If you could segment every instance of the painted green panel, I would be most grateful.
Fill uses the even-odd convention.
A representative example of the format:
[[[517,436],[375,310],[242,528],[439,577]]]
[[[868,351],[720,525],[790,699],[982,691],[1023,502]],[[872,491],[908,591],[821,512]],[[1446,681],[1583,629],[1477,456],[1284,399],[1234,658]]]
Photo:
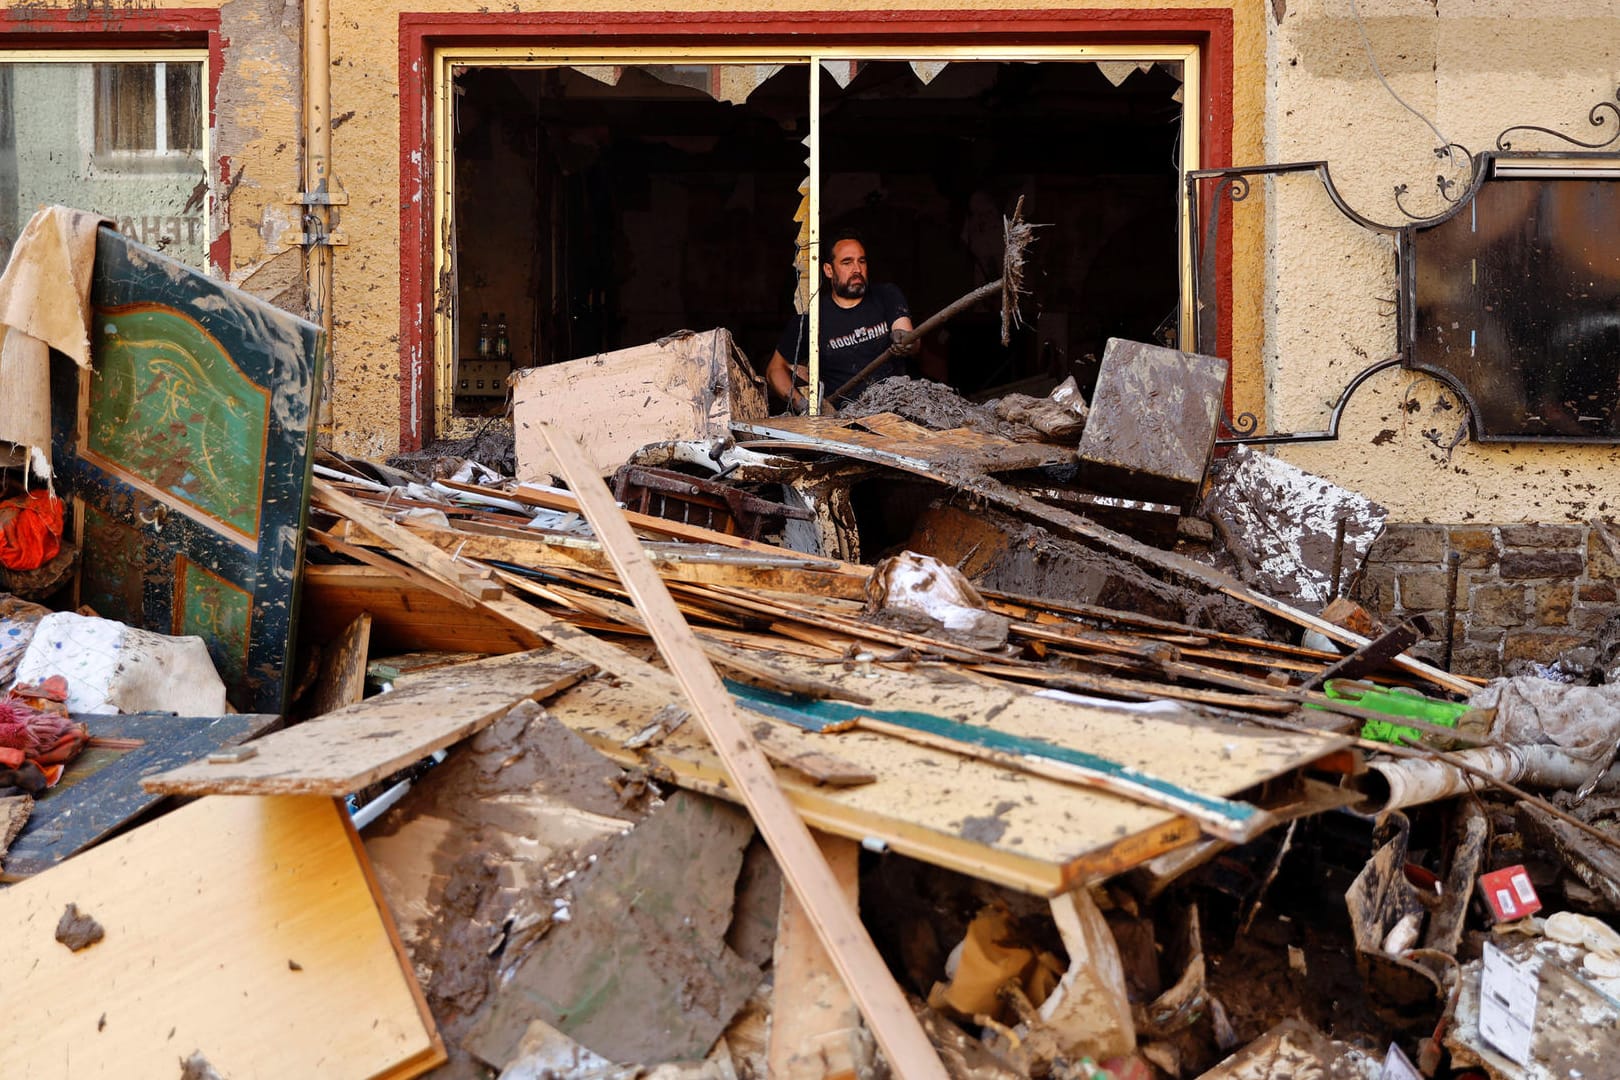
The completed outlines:
[[[95,346],[97,374],[90,387],[87,449],[121,471],[143,479],[216,522],[250,539],[258,533],[262,473],[268,424],[269,392],[248,379],[215,339],[188,317],[169,309],[140,305],[128,309],[98,312]]]
[[[202,636],[221,676],[229,686],[241,681],[246,669],[253,599],[249,593],[200,567],[181,559],[179,576],[181,594],[174,634]]]
[[[52,364],[53,446],[64,494],[70,494],[85,531],[84,600],[133,625],[163,633],[195,633],[205,638],[237,710],[279,714],[286,706],[313,444],[313,425],[324,349],[320,328],[104,228],[99,231],[91,295],[93,371],[86,372],[59,355]]]

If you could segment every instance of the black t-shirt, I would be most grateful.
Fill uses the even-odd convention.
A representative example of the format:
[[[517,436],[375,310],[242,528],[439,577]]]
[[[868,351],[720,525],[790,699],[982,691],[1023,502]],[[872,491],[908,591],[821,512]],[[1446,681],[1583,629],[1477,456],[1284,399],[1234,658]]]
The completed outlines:
[[[833,301],[830,289],[824,288],[821,293],[820,330],[820,378],[827,392],[833,392],[890,346],[893,321],[910,315],[905,298],[897,286],[887,283],[869,285],[860,303],[850,308],[841,307]],[[792,364],[808,363],[808,315],[800,315],[789,323],[779,340],[777,351]],[[904,357],[893,357],[871,377],[870,382],[904,373]]]

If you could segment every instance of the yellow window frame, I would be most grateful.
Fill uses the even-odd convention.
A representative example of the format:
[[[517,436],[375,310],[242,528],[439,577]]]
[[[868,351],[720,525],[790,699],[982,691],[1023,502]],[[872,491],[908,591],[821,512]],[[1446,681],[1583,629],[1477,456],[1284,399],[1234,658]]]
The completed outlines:
[[[436,49],[433,58],[433,139],[434,305],[435,430],[441,438],[468,435],[481,420],[454,417],[456,346],[454,311],[457,298],[441,296],[454,258],[453,82],[457,73],[466,68],[612,66],[663,64],[762,65],[804,65],[809,73],[809,237],[804,259],[812,274],[818,271],[820,204],[820,71],[824,62],[853,61],[1071,62],[1122,61],[1180,63],[1183,88],[1178,223],[1180,279],[1180,340],[1193,340],[1191,228],[1184,180],[1186,173],[1202,167],[1201,125],[1202,77],[1201,54],[1198,45],[1152,43],[1043,46],[870,46],[815,50],[786,47],[709,47],[690,51],[633,47],[593,50],[523,46],[455,46]],[[809,303],[811,408],[814,412],[819,381],[819,305]]]

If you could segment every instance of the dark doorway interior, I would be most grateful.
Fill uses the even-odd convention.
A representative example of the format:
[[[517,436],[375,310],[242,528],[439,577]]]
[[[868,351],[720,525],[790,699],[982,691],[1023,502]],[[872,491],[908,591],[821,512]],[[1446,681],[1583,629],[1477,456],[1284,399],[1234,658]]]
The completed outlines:
[[[808,86],[802,65],[753,75],[744,101],[714,66],[646,68],[471,68],[456,79],[455,258],[459,356],[476,358],[481,314],[494,326],[504,313],[513,364],[548,363],[648,342],[678,329],[725,326],[760,369],[793,310],[793,255],[807,174]],[[1028,220],[1044,223],[1026,269],[1025,326],[1004,349],[992,306],[962,315],[926,343],[917,368],[973,396],[1016,388],[1039,393],[1073,372],[1088,387],[1108,336],[1151,340],[1161,323],[1173,326],[1178,298],[1176,235],[1180,81],[1175,65],[1148,65],[1125,76],[1090,63],[951,63],[925,82],[909,63],[871,61],[822,75],[822,230],[854,226],[866,237],[874,279],[895,281],[905,291],[917,321],[999,273],[1000,219],[1024,195]],[[469,394],[457,411],[489,409],[499,401]]]

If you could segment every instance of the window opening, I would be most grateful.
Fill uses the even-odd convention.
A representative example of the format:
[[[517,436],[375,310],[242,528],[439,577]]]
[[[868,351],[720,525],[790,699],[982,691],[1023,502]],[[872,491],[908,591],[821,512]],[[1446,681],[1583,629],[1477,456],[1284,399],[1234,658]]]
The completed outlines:
[[[203,91],[207,81],[206,53],[201,50],[0,52],[0,258],[8,258],[15,238],[39,204],[63,204],[96,212],[114,220],[121,232],[198,268],[206,270],[208,243],[207,122]]]
[[[822,242],[846,225],[863,233],[874,281],[893,282],[904,292],[916,321],[998,275],[1002,217],[1023,194],[1029,220],[1043,223],[1027,275],[1026,325],[1006,348],[999,344],[999,310],[969,311],[925,342],[913,370],[980,397],[1016,390],[1043,392],[1071,373],[1089,387],[1108,337],[1177,341],[1184,279],[1181,174],[1198,149],[1183,147],[1183,100],[1196,49],[1100,63],[1082,59],[815,58],[820,102],[812,132],[809,58],[721,63],[500,62],[500,56],[443,56],[445,165],[440,283],[438,431],[464,435],[504,409],[507,371],[643,344],[681,329],[727,328],[760,371],[822,275],[795,273],[796,258],[810,243],[811,201]],[[812,184],[812,134],[821,154]]]

